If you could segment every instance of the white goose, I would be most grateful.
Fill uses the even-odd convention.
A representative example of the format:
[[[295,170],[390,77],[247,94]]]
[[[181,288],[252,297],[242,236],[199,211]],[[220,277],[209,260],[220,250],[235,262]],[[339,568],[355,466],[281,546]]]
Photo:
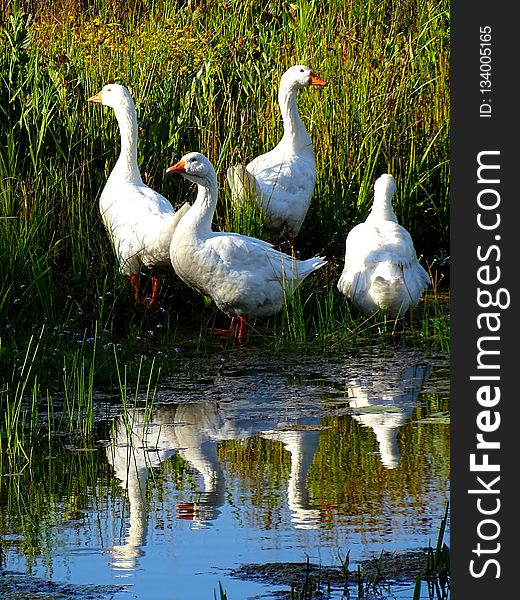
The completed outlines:
[[[154,307],[159,281],[156,271],[171,270],[169,248],[172,235],[179,220],[190,206],[186,203],[176,212],[170,202],[163,196],[146,185],[142,180],[137,161],[138,124],[134,103],[130,94],[125,86],[114,84],[109,84],[87,101],[112,107],[119,125],[121,140],[121,148],[119,157],[107,181],[100,197],[99,206],[104,225],[116,252],[121,272],[130,278],[135,302],[144,304],[149,308]],[[151,296],[141,301],[139,291],[139,274],[145,269],[152,271],[152,289]]]
[[[285,297],[293,292],[309,274],[326,264],[323,258],[317,257],[302,261],[275,250],[270,243],[254,238],[227,232],[212,232],[211,225],[217,202],[217,177],[213,166],[207,158],[198,152],[187,153],[177,164],[168,168],[167,172],[180,173],[187,179],[197,184],[198,190],[196,201],[179,223],[171,239],[170,258],[175,271],[186,284],[199,292],[212,298],[219,309],[232,318],[229,330],[216,332],[234,336],[240,343],[246,340],[247,319],[273,315],[282,307]]]
[[[422,294],[431,282],[429,275],[418,261],[411,236],[407,230],[399,224],[392,208],[392,198],[396,190],[395,180],[391,174],[384,174],[375,182],[373,206],[367,219],[353,228],[349,233],[346,240],[345,259],[344,269],[338,283],[338,289],[367,315],[381,310],[391,318],[402,316],[411,308],[417,304]]]
[[[316,166],[313,145],[297,110],[296,97],[299,89],[310,86],[326,86],[325,82],[314,73],[307,65],[298,65],[290,67],[282,76],[279,87],[278,100],[283,121],[284,131],[283,137],[276,147],[269,152],[253,159],[245,168],[241,165],[230,167],[226,173],[233,200],[239,205],[247,201],[251,197],[255,198],[264,216],[266,228],[272,233],[280,233],[285,227],[291,243],[298,234],[308,210],[316,181]]]

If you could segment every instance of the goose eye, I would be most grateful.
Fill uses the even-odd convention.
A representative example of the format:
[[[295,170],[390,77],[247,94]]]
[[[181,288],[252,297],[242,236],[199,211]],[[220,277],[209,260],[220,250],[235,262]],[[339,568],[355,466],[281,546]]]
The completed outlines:
[[[301,73],[304,73],[305,70],[302,68],[300,70]]]

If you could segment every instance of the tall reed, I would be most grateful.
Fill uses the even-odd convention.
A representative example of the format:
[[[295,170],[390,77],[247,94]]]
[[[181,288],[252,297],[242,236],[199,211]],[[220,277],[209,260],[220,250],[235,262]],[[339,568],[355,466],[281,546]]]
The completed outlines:
[[[1,49],[3,130],[7,136],[7,149],[0,164],[2,251],[16,259],[2,266],[1,281],[13,284],[5,303],[13,302],[20,284],[31,285],[23,299],[44,316],[57,318],[61,307],[58,290],[74,291],[96,301],[90,286],[108,272],[112,284],[118,280],[117,269],[97,211],[96,198],[117,156],[119,141],[114,115],[87,105],[85,99],[109,80],[120,80],[130,88],[136,101],[140,124],[139,159],[147,181],[179,204],[193,194],[188,183],[164,177],[165,166],[188,150],[199,149],[218,165],[221,195],[216,223],[254,232],[248,223],[238,224],[229,204],[225,170],[229,164],[244,162],[274,146],[283,133],[276,97],[280,74],[293,62],[307,62],[330,84],[326,89],[299,94],[298,106],[315,145],[318,169],[317,188],[300,237],[300,254],[324,253],[341,261],[347,229],[365,217],[370,205],[373,180],[383,171],[393,172],[397,179],[396,211],[402,223],[412,231],[419,252],[429,261],[448,249],[449,131],[448,3],[406,1],[396,9],[393,3],[332,2],[327,4],[274,2],[268,10],[250,0],[240,3],[241,11],[219,0],[203,8],[145,1],[125,3],[99,1],[86,10],[77,2],[64,0],[52,7],[23,1],[4,24]],[[24,6],[35,11],[33,18],[21,11]]]
[[[356,317],[336,289],[348,230],[367,216],[374,179],[384,171],[394,173],[398,186],[395,209],[401,223],[410,230],[422,262],[433,271],[438,287],[448,286],[449,226],[449,5],[447,1],[364,2],[360,0],[292,3],[276,0],[267,5],[249,0],[219,0],[209,3],[173,3],[160,0],[99,0],[86,4],[77,0],[10,0],[0,16],[0,133],[5,141],[0,158],[0,366],[9,374],[31,338],[45,324],[43,356],[53,355],[56,333],[68,330],[71,322],[81,338],[109,336],[111,343],[125,342],[125,350],[138,355],[128,368],[138,371],[140,344],[133,341],[156,318],[134,308],[126,279],[121,274],[99,216],[98,197],[119,153],[119,132],[113,113],[87,104],[86,99],[110,80],[126,84],[134,97],[140,126],[138,156],[144,179],[178,206],[195,195],[189,182],[165,176],[165,168],[188,150],[202,150],[217,166],[220,194],[214,226],[260,237],[265,236],[258,213],[238,214],[230,201],[224,170],[231,164],[243,163],[273,147],[283,134],[276,93],[282,72],[293,63],[308,63],[329,85],[324,89],[299,92],[298,108],[316,149],[317,183],[309,212],[298,239],[299,256],[325,255],[329,261],[277,317],[275,331],[306,344],[320,336],[328,345],[335,334],[348,344],[364,329],[376,338],[382,329]],[[176,335],[177,326],[203,314],[198,323],[211,322],[212,309],[171,274],[163,278],[159,298],[170,338]],[[443,336],[444,309],[415,329],[417,341]],[[73,369],[90,386],[90,367],[80,362]],[[61,345],[55,361],[60,369],[70,350]],[[97,346],[97,365],[115,365],[102,354],[102,344]],[[96,384],[104,371],[100,368],[93,373]]]

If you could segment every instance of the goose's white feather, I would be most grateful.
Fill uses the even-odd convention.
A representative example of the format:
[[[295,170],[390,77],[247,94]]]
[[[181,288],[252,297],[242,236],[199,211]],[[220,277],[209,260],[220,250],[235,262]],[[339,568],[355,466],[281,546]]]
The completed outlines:
[[[255,318],[273,315],[282,307],[286,295],[291,294],[309,274],[326,264],[323,258],[318,257],[301,261],[278,251],[269,242],[233,233],[212,231],[211,224],[217,201],[217,180],[214,168],[210,161],[200,153],[193,152],[184,156],[170,171],[177,171],[198,185],[197,199],[179,223],[171,239],[170,256],[175,271],[184,282],[197,291],[212,298],[219,309],[231,317]]]
[[[346,240],[344,269],[338,283],[338,289],[367,315],[381,310],[393,318],[404,315],[408,310],[416,305],[424,291],[431,282],[429,275],[419,263],[411,236],[407,230],[399,224],[391,206],[391,201],[396,189],[394,178],[388,174],[384,174],[376,182],[374,188],[374,200],[371,212],[365,222],[357,225],[349,233]]]
[[[239,205],[247,201],[252,197],[256,200],[264,216],[267,229],[277,234],[285,228],[289,236],[293,238],[297,236],[308,211],[316,180],[316,165],[313,145],[297,110],[296,97],[299,89],[313,85],[322,86],[326,83],[315,75],[309,67],[304,65],[294,65],[281,76],[278,98],[284,126],[284,133],[282,139],[274,149],[253,159],[245,168],[241,165],[230,167],[226,173],[233,200]]]
[[[137,156],[138,124],[134,103],[127,87],[115,84],[108,84],[96,95],[88,100],[112,107],[119,125],[121,140],[121,149],[119,157],[104,187],[99,202],[100,213],[105,227],[115,250],[122,274],[129,276],[140,273],[143,269],[171,269],[169,250],[172,235],[179,220],[189,207],[188,203],[183,205],[179,211],[175,211],[171,203],[163,196],[146,185],[143,181],[138,167]]]

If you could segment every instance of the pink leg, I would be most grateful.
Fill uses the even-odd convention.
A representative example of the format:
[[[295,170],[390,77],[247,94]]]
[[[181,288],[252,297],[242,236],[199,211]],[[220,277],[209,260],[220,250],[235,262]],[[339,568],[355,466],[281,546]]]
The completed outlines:
[[[233,316],[231,319],[229,329],[214,328],[212,331],[214,334],[221,335],[228,337],[233,337],[237,342],[241,344],[246,341],[247,333],[247,328],[248,324],[246,318],[242,316],[238,317]]]
[[[245,318],[246,317],[241,316],[239,324],[238,331],[235,335],[236,340],[240,343],[240,344],[245,342],[246,341],[247,331],[247,322]]]
[[[134,274],[130,276],[131,285],[133,293],[134,301],[137,305],[138,304],[140,303],[139,294],[139,276],[138,274]]]
[[[413,320],[413,308],[409,308],[405,315],[404,316],[404,320],[405,324],[409,327],[411,327]]]
[[[195,512],[195,503],[181,503],[176,505],[177,515],[177,519],[183,520],[187,520],[191,521],[194,520]]]
[[[214,334],[223,336],[228,337],[235,337],[236,325],[237,317],[232,316],[234,317],[231,317],[230,325],[228,329],[220,328],[214,328],[211,330]]]
[[[152,288],[151,295],[144,298],[142,302],[147,309],[151,309],[155,306],[158,288],[159,283],[159,279],[156,275],[152,275]]]

